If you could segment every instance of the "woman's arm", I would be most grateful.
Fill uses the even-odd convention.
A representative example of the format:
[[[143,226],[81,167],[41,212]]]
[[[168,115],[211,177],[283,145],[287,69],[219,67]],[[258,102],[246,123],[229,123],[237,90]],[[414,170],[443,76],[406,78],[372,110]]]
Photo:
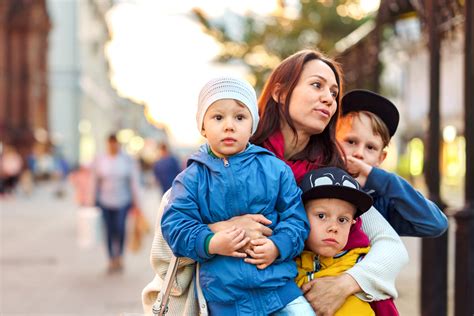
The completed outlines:
[[[397,233],[376,209],[373,207],[361,216],[362,220],[362,228],[369,238],[371,243],[371,249],[364,259],[346,272],[354,278],[364,293],[358,294],[359,298],[369,301],[386,299],[391,297],[395,299],[398,295],[395,286],[395,280],[402,268],[409,260],[407,251],[403,243]]]

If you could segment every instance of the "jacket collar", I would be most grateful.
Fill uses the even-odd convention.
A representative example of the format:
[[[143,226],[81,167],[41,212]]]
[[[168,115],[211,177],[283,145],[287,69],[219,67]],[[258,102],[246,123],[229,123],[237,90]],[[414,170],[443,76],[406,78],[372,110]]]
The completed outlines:
[[[187,166],[191,165],[194,161],[205,165],[211,169],[220,168],[223,164],[223,159],[217,157],[213,155],[209,154],[210,148],[208,143],[201,145],[198,151],[190,156],[187,162]],[[272,152],[262,147],[251,144],[248,144],[247,148],[242,152],[232,156],[228,157],[227,160],[230,164],[240,164],[245,162],[251,159],[254,159],[256,155],[270,155],[275,156]]]

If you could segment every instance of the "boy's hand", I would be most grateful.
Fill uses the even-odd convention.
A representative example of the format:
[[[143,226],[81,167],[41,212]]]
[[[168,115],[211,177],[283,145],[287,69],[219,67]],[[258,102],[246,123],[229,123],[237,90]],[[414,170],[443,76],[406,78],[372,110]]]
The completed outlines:
[[[247,251],[248,250],[253,248],[254,247],[251,242],[253,240],[255,240],[263,238],[268,238],[261,233],[257,231],[251,231],[245,230],[246,236],[247,237],[249,238],[249,242],[243,247],[240,250],[239,248],[239,252],[243,252],[246,253]]]
[[[264,269],[274,262],[279,255],[279,251],[273,241],[267,238],[259,238],[261,239],[252,240],[251,243],[253,245],[253,249],[248,249],[246,252],[251,258],[244,259],[245,262],[250,263],[256,265],[258,269]]]
[[[217,254],[227,256],[237,257],[244,258],[248,256],[244,253],[237,251],[243,247],[251,240],[247,237],[245,237],[245,231],[232,226],[228,229],[218,232],[212,237],[209,243],[209,254]]]
[[[355,178],[359,183],[362,187],[364,187],[368,176],[372,170],[372,166],[361,160],[352,156],[347,156],[346,165],[349,173],[353,174]]]

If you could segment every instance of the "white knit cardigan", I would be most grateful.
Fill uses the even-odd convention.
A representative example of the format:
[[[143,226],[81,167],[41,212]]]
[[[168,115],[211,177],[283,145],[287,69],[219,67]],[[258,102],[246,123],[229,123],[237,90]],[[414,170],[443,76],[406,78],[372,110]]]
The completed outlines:
[[[142,292],[142,303],[145,315],[152,315],[152,307],[156,300],[158,293],[161,289],[163,281],[165,277],[172,254],[172,252],[162,235],[160,224],[164,207],[168,202],[170,189],[163,196],[158,212],[155,227],[155,233],[152,245],[150,259],[155,275],[152,281],[146,285]],[[168,311],[167,316],[198,315],[199,310],[195,294],[194,286],[192,286],[193,276],[195,268],[195,263],[192,259],[186,258],[180,258],[176,278],[173,283],[168,304]]]

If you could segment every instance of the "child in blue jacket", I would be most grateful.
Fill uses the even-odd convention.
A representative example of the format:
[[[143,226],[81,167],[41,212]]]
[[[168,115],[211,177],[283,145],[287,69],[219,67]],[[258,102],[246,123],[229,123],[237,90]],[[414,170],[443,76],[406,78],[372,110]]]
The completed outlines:
[[[304,315],[314,315],[313,310],[294,281],[297,271],[294,259],[302,250],[309,231],[309,225],[301,199],[301,192],[296,183],[291,169],[271,152],[261,147],[249,144],[250,137],[256,130],[259,118],[255,90],[246,82],[235,78],[223,77],[211,80],[202,89],[199,97],[197,116],[198,129],[208,142],[188,160],[188,168],[178,175],[172,186],[170,202],[164,212],[161,223],[162,234],[175,255],[189,257],[201,263],[200,281],[211,315],[288,315],[295,312]],[[208,228],[208,224],[226,220],[243,214],[261,214],[270,220],[273,233],[270,237],[251,241],[251,248],[246,253],[239,251],[250,242],[245,235],[245,231],[234,227],[215,233]]]
[[[399,114],[394,104],[387,99],[375,93],[365,90],[354,90],[347,93],[342,99],[342,117],[339,121],[336,135],[347,157],[347,166],[350,173],[358,175],[357,179],[365,191],[371,194],[374,200],[374,206],[387,220],[400,236],[435,237],[445,232],[448,226],[447,218],[436,204],[426,198],[412,187],[407,181],[395,174],[383,170],[378,167],[384,160],[387,154],[385,150],[397,128],[399,120]]]

